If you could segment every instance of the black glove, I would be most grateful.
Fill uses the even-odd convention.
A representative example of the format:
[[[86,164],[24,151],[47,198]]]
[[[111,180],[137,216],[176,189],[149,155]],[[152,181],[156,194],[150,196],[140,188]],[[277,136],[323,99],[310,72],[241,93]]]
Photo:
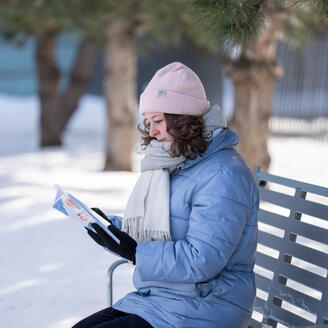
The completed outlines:
[[[135,264],[135,257],[137,242],[126,233],[121,231],[113,225],[109,225],[108,228],[120,241],[120,245],[113,239],[108,235],[106,231],[96,223],[91,223],[91,225],[96,232],[93,231],[87,228],[87,232],[92,239],[100,245],[106,248],[122,257],[127,259],[131,261]]]
[[[109,219],[108,218],[103,212],[103,211],[98,208],[93,207],[92,209],[91,207],[92,210],[102,217],[111,224],[112,224],[112,221]]]

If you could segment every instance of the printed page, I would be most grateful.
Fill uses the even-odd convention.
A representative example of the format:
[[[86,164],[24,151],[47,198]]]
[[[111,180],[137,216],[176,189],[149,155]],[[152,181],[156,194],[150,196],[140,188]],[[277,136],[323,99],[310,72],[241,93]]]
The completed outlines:
[[[120,241],[107,227],[110,223],[86,206],[86,205],[69,193],[65,192],[59,185],[55,185],[57,191],[53,207],[62,213],[87,227],[89,229],[94,231],[90,223],[96,223],[104,229],[109,236],[119,244],[120,244]]]

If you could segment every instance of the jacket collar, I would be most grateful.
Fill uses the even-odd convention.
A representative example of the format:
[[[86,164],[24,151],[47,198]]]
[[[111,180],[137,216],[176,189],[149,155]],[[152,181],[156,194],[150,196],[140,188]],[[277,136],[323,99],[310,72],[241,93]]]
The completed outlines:
[[[202,156],[198,156],[195,160],[187,160],[183,162],[180,166],[181,169],[186,169],[191,167],[206,159],[208,157],[214,153],[219,151],[225,148],[231,148],[235,146],[239,143],[238,137],[233,131],[228,128],[226,128],[221,131],[218,135],[213,138],[206,151]]]

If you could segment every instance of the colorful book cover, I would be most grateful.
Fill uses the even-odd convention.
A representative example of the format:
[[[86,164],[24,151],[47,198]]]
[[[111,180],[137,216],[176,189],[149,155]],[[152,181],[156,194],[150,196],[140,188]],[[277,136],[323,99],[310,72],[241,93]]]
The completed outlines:
[[[109,236],[119,244],[120,244],[120,240],[107,228],[106,224],[111,224],[106,221],[102,217],[92,210],[79,200],[69,193],[65,192],[59,185],[55,185],[56,189],[56,196],[52,207],[69,217],[82,224],[91,230],[94,230],[91,225],[91,223],[96,223],[104,229]],[[105,221],[105,224],[103,222],[101,221]]]

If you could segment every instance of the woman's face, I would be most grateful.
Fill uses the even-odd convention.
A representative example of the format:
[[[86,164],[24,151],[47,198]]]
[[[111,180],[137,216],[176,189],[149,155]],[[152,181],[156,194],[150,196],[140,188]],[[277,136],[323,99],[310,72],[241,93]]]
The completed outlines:
[[[164,115],[163,113],[151,112],[146,112],[148,113],[144,113],[144,116],[150,124],[150,128],[149,133],[150,137],[155,137],[158,141],[162,142],[167,141],[173,141],[173,137],[167,132],[167,127]]]

